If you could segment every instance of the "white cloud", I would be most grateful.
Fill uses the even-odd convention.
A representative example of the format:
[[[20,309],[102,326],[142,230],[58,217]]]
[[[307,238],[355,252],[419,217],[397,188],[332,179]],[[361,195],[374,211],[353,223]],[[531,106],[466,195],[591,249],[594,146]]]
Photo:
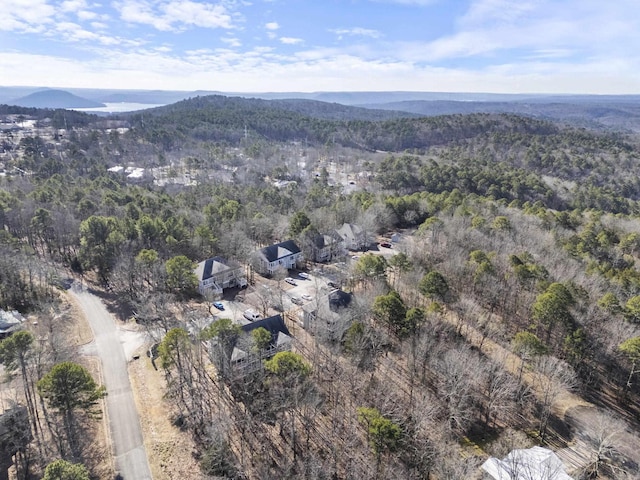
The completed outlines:
[[[237,48],[242,46],[242,45],[241,41],[237,38],[233,37],[221,37],[220,40],[231,47]]]
[[[188,26],[208,28],[223,28],[227,29],[232,27],[231,23],[232,17],[223,5],[197,2],[189,0],[174,0],[158,2],[131,0],[123,0],[114,3],[114,7],[118,10],[122,19],[128,22],[149,25],[161,31],[171,31],[183,29]]]
[[[280,42],[287,45],[292,45],[299,44],[303,43],[303,39],[299,38],[291,37],[280,37]]]
[[[124,39],[96,33],[85,29],[82,26],[72,22],[58,22],[53,30],[48,34],[68,42],[92,43],[107,46],[136,46],[140,43],[130,39]]]
[[[395,4],[411,6],[428,6],[438,2],[440,0],[370,0],[376,3],[382,3]]]
[[[77,12],[77,18],[83,21],[92,20],[97,18],[100,16],[96,13],[88,10],[84,10]]]
[[[456,58],[477,57],[488,61],[499,56],[527,58],[540,52],[562,51],[564,56],[578,53],[583,57],[608,54],[612,57],[631,55],[640,48],[640,21],[635,15],[628,15],[634,2],[630,0],[621,0],[604,5],[594,0],[569,0],[562,2],[551,0],[519,1],[509,0],[474,0],[467,12],[457,21],[457,29],[451,34],[426,43],[414,42],[415,48],[411,50],[417,60],[436,62]],[[398,50],[406,59],[407,51]]]
[[[224,6],[220,4],[214,5],[207,3],[201,3],[188,0],[179,0],[167,3],[162,6],[162,10],[165,16],[175,19],[175,21],[188,25],[194,25],[199,27],[212,28],[231,28],[231,17],[227,12]]]
[[[476,0],[471,3],[470,8],[461,19],[461,23],[469,25],[482,24],[489,22],[513,22],[528,15],[535,13],[536,7],[540,5],[541,1],[529,1],[523,0],[519,1],[509,0]]]
[[[51,22],[55,13],[55,9],[44,0],[3,0],[0,10],[0,31],[37,32],[42,31],[45,25]]]
[[[377,30],[369,29],[358,27],[346,29],[334,29],[330,31],[336,34],[341,37],[345,35],[350,36],[360,36],[374,38],[380,38],[383,34]]]
[[[145,24],[150,25],[159,30],[167,31],[172,29],[170,21],[163,17],[154,15],[151,5],[147,2],[139,2],[126,0],[126,1],[116,3],[114,6],[119,12],[122,19],[127,22],[134,23]]]
[[[359,56],[342,53],[337,49],[310,49],[288,56],[263,47],[244,52],[227,49],[201,49],[190,51],[183,58],[172,52],[141,48],[121,49],[115,46],[96,51],[98,55],[92,60],[72,61],[64,58],[17,53],[0,53],[0,84],[12,84],[12,79],[20,78],[27,84],[41,84],[44,77],[52,87],[92,86],[105,88],[212,89],[230,92],[349,90],[391,90],[516,92],[583,93],[627,93],[636,91],[640,76],[637,57],[611,64],[604,57],[578,65],[545,60],[505,63],[480,69],[435,67],[402,60],[366,60]]]
[[[1,0],[0,29],[25,34],[35,32],[48,40],[72,44],[71,49],[82,50],[82,62],[16,51],[0,53],[0,84],[14,84],[17,77],[24,84],[40,84],[51,77],[52,86],[115,86],[117,81],[123,88],[212,89],[231,91],[300,90],[301,86],[314,90],[400,90],[610,93],[637,92],[640,79],[640,16],[630,14],[637,10],[637,0],[618,0],[607,4],[594,0],[470,0],[467,10],[456,19],[447,19],[454,27],[439,38],[417,35],[399,42],[390,31],[359,27],[330,30],[336,35],[358,39],[341,48],[321,44],[312,31],[300,38],[283,36],[279,23],[259,20],[256,25],[245,25],[239,9],[249,4],[240,0],[109,0],[127,25],[107,14],[105,7],[90,0]],[[225,30],[217,36],[205,31],[196,43],[179,43],[194,40],[190,35],[166,37],[156,31],[145,37],[145,43],[135,38],[123,38],[136,25],[174,33],[195,27]],[[441,0],[378,0],[397,4],[425,6]],[[266,37],[276,40],[267,46],[250,46]],[[51,68],[52,76],[46,75],[35,61]],[[306,43],[318,44],[317,48],[302,47]]]
[[[87,4],[85,0],[66,0],[60,3],[60,10],[64,12],[77,12],[82,10],[86,10],[88,8]]]

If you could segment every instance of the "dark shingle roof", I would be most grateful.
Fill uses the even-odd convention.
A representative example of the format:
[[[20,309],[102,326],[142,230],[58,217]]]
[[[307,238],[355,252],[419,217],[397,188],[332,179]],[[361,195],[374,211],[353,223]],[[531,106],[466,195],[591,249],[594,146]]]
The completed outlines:
[[[332,311],[336,312],[340,308],[344,308],[348,307],[351,302],[352,298],[351,294],[350,294],[338,289],[333,291],[329,293],[328,298],[329,306]]]
[[[295,254],[300,253],[300,250],[293,240],[288,240],[283,242],[263,248],[261,252],[264,256],[268,262],[273,262],[279,259]]]
[[[290,337],[291,335],[281,315],[278,314],[274,316],[252,322],[241,327],[244,333],[248,334],[252,331],[258,328],[265,328],[271,335],[271,343],[274,344],[277,342],[278,336],[281,332]]]
[[[213,276],[214,274],[238,267],[237,263],[223,258],[224,257],[216,256],[199,263],[194,272],[198,279],[199,280],[205,280]]]

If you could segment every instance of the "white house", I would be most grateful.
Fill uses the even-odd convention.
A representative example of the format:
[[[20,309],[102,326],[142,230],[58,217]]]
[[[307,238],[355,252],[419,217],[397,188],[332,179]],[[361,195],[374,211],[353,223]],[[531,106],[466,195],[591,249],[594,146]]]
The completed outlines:
[[[303,317],[303,328],[308,331],[315,334],[326,334],[335,339],[339,339],[344,332],[340,331],[340,327],[347,326],[347,321],[342,323],[339,321],[349,314],[348,308],[352,300],[352,295],[341,290],[337,289],[323,296],[318,296],[316,301],[307,303],[302,307]]]
[[[512,451],[502,460],[493,457],[484,462],[481,468],[489,474],[496,480],[574,480],[565,471],[563,464],[553,451],[539,446],[536,446],[529,449],[517,449]]]
[[[222,294],[224,289],[235,287],[243,287],[247,285],[247,281],[244,275],[243,267],[237,262],[225,259],[219,256],[200,262],[197,266],[194,271],[199,283],[199,292],[204,295],[208,291],[218,295]]]
[[[5,337],[16,331],[21,328],[21,325],[24,320],[24,318],[19,312],[15,311],[10,311],[0,310],[0,339]]]
[[[355,251],[360,250],[365,250],[369,244],[366,233],[364,231],[360,226],[353,224],[345,223],[340,228],[335,231],[342,239],[344,243],[344,248]]]
[[[232,350],[231,364],[232,371],[237,375],[244,375],[260,369],[262,365],[263,360],[271,358],[277,353],[283,351],[290,351],[293,339],[281,315],[277,315],[252,322],[241,326],[242,333]],[[251,332],[259,328],[264,328],[271,336],[269,344],[262,350],[256,350],[255,346],[251,340]]]
[[[283,268],[288,270],[296,268],[303,260],[303,255],[300,249],[292,239],[287,241],[266,247],[255,253],[254,258],[255,260],[254,265],[259,273],[264,274],[272,275],[278,270]]]

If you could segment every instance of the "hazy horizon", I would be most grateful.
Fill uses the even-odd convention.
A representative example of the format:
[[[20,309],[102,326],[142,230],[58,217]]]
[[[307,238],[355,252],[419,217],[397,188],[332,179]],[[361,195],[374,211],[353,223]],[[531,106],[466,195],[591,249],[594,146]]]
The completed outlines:
[[[245,2],[209,2],[193,0],[123,0],[96,4],[85,0],[5,0],[0,18],[0,84],[17,86],[46,84],[54,88],[108,88],[176,91],[265,92],[335,92],[380,91],[529,94],[640,94],[640,20],[635,13],[637,5],[630,0],[605,4],[591,0],[536,1],[492,0],[358,0],[350,2],[295,2],[288,0]]]

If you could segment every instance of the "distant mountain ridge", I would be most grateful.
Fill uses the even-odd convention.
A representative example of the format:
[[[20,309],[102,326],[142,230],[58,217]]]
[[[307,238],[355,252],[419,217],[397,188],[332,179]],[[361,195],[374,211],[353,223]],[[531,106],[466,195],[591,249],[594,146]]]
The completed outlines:
[[[0,103],[41,108],[100,108],[105,104],[132,103],[139,109],[161,105],[167,106],[186,100],[211,96],[282,102],[281,109],[320,119],[345,120],[382,120],[393,118],[478,113],[510,113],[561,122],[575,126],[606,131],[640,132],[640,95],[505,94],[481,93],[398,91],[290,92],[226,92],[199,90],[194,91],[69,88],[64,90],[44,89],[40,87],[0,87]],[[356,106],[361,110],[348,110]],[[368,113],[364,109],[376,110]],[[98,113],[104,116],[110,112]]]
[[[601,130],[612,130],[634,132],[640,132],[640,98],[636,96],[618,96],[605,98],[597,96],[580,96],[573,98],[565,96],[554,98],[507,101],[484,102],[478,101],[454,101],[440,100],[428,101],[422,100],[367,104],[359,105],[360,107],[410,112],[423,116],[434,116],[458,114],[493,113],[507,113],[567,123],[576,126]]]
[[[395,111],[391,109],[384,109],[366,108],[306,99],[276,99],[272,100],[218,95],[206,95],[193,97],[182,101],[144,111],[151,115],[161,115],[169,113],[186,113],[192,111],[194,115],[198,112],[206,111],[211,112],[216,111],[218,115],[245,115],[249,118],[264,112],[280,111],[320,120],[362,120],[371,121],[388,120],[402,118],[417,118],[424,115],[403,111]]]
[[[65,109],[82,108],[90,108],[105,107],[103,103],[78,96],[63,90],[42,90],[8,102],[8,104],[26,107],[39,108],[48,108],[52,109],[61,108]]]

